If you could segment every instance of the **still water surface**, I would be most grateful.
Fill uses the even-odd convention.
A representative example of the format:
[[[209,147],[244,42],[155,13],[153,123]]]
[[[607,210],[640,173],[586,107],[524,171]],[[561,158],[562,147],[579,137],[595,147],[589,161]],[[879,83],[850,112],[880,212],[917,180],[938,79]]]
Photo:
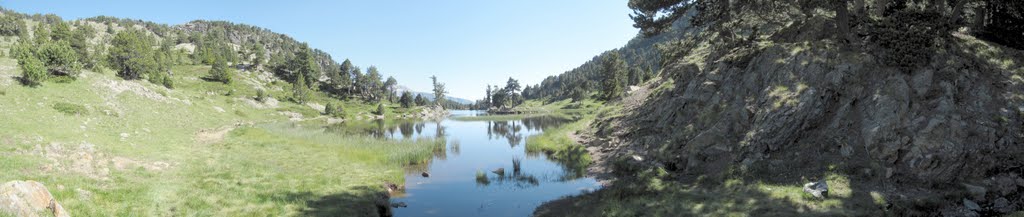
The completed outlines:
[[[372,135],[397,139],[424,137],[445,137],[448,144],[445,153],[437,153],[428,164],[406,168],[406,194],[393,197],[392,203],[405,202],[407,207],[394,209],[395,216],[529,216],[535,208],[544,202],[600,188],[599,184],[592,178],[584,176],[584,171],[567,167],[549,159],[542,153],[529,153],[525,150],[527,137],[541,133],[545,129],[567,123],[568,119],[549,117],[536,117],[510,121],[460,121],[451,118],[434,122],[415,122],[386,125],[382,123],[363,131]],[[477,111],[452,111],[452,117],[485,115]],[[428,172],[430,177],[422,177],[421,172]]]

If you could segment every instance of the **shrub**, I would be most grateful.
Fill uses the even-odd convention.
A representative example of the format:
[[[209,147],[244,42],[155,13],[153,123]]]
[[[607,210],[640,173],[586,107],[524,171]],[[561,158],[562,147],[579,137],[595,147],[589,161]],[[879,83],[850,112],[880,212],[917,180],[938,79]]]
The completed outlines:
[[[59,102],[55,104],[54,103],[53,108],[56,110],[62,113],[69,115],[87,115],[88,111],[86,107],[81,105],[63,102]]]
[[[221,82],[225,84],[229,84],[232,82],[225,60],[221,59],[217,59],[214,63],[209,72],[209,76],[211,80],[217,81]]]
[[[325,113],[330,116],[335,117],[341,118],[345,116],[345,112],[342,106],[338,105],[336,105],[333,103],[328,103],[325,107]]]
[[[6,13],[3,17],[0,17],[0,35],[7,36],[16,36],[21,34],[26,31],[24,23],[21,20],[14,16]]]
[[[945,18],[939,13],[930,11],[903,10],[887,17],[874,25],[872,29],[872,39],[880,48],[880,59],[884,64],[908,71],[926,64],[934,51],[935,40],[943,33],[948,31],[948,26],[943,22],[939,22]]]
[[[384,115],[385,111],[385,108],[383,104],[378,104],[378,106],[374,114],[379,115]]]
[[[21,79],[22,83],[28,86],[33,87],[39,86],[43,82],[49,77],[45,67],[42,61],[33,56],[28,56],[21,59],[19,59],[20,68],[22,69],[22,74]]]
[[[172,78],[170,77],[172,76],[164,76],[162,82],[161,82],[163,86],[169,89],[174,89],[174,83]]]
[[[257,89],[255,100],[259,101],[260,102],[265,102],[268,97],[268,96],[267,92],[263,89]]]

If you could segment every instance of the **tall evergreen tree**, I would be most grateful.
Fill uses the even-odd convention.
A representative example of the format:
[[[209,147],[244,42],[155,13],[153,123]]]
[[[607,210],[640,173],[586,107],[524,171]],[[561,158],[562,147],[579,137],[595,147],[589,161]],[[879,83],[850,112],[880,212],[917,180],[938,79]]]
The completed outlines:
[[[230,84],[232,81],[227,67],[226,60],[218,58],[214,63],[209,72],[209,76],[211,80],[217,81],[226,84]]]
[[[306,43],[301,43],[299,50],[295,53],[295,57],[291,65],[292,72],[294,73],[296,77],[300,77],[305,79],[304,83],[311,87],[315,89],[316,85],[317,78],[320,75],[319,70],[319,65],[316,61],[313,55],[312,51]]]
[[[404,91],[401,95],[400,99],[399,100],[400,103],[403,108],[408,108],[412,107],[413,103],[413,98],[411,97],[412,93],[408,91]]]
[[[427,99],[423,97],[420,94],[416,94],[416,96],[414,99],[415,104],[418,106],[424,106],[428,104]]]
[[[124,31],[118,32],[111,41],[111,47],[109,51],[109,61],[113,69],[117,71],[117,75],[127,80],[139,79],[143,75],[153,72],[157,67],[153,57],[152,44],[151,39],[142,32],[134,29],[130,29]]]
[[[490,85],[488,83],[486,86],[486,90],[485,95],[483,108],[488,108],[492,105],[491,100],[492,90]]]
[[[353,82],[354,67],[349,59],[345,59],[340,65],[340,69],[337,80],[332,77],[332,84],[339,90],[345,90],[345,96],[347,97],[351,95],[352,84]]]
[[[298,74],[299,77],[297,78],[295,83],[293,83],[293,100],[297,103],[303,104],[307,102],[312,99],[311,91],[307,85],[305,81],[306,81],[303,74]]]
[[[371,65],[367,70],[366,76],[364,76],[364,85],[366,94],[366,99],[376,102],[381,100],[384,91],[383,90],[382,76],[379,72],[377,67]]]
[[[613,51],[610,55],[606,55],[602,60],[601,65],[602,78],[601,83],[602,87],[601,92],[602,99],[607,100],[617,99],[622,94],[623,90],[624,76],[626,68],[625,63],[620,57],[618,53]]]

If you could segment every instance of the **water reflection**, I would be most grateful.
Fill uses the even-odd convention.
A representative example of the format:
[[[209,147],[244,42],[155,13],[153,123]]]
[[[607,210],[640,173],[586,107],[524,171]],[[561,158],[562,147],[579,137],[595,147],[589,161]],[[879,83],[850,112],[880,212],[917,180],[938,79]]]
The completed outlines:
[[[544,202],[599,187],[595,180],[585,177],[584,167],[560,155],[580,153],[531,153],[526,151],[526,140],[531,136],[574,120],[571,116],[545,116],[511,120],[463,121],[448,120],[420,122],[410,121],[370,121],[341,123],[325,127],[325,132],[366,135],[388,139],[413,139],[427,137],[445,138],[446,146],[433,151],[434,158],[428,162],[406,167],[406,192],[402,195],[395,195],[392,202],[405,202],[408,207],[394,209],[395,216],[528,216],[536,206]],[[429,177],[421,176],[422,172],[429,172]]]
[[[348,121],[329,125],[325,127],[328,132],[352,135],[366,135],[378,138],[401,139],[411,139],[419,137],[425,137],[424,131],[427,131],[427,124],[432,124],[433,136],[438,138],[445,137],[444,130],[444,126],[439,122],[418,122],[406,120],[375,120],[371,121]]]
[[[509,146],[514,148],[517,145],[522,144],[525,138],[521,131],[525,130],[528,131],[541,131],[550,127],[555,127],[570,122],[575,121],[579,117],[551,116],[540,116],[536,117],[529,117],[521,120],[509,121],[487,121],[488,126],[487,131],[488,138],[493,139],[504,139],[508,141]]]

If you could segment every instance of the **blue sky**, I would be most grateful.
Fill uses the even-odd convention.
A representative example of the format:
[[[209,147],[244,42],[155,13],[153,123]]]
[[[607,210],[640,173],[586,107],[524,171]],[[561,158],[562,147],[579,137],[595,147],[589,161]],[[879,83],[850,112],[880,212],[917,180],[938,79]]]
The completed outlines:
[[[480,100],[486,84],[504,84],[508,77],[514,77],[524,84],[536,84],[546,76],[559,74],[583,63],[602,51],[620,47],[638,33],[631,25],[625,0],[464,0],[396,1],[392,0],[342,1],[246,1],[186,0],[164,1],[114,0],[91,1],[71,0],[28,0],[8,1],[0,1],[0,6],[24,13],[54,13],[68,20],[103,15],[145,20],[169,24],[181,24],[195,19],[222,20],[259,26],[288,35],[329,53],[339,62],[348,58],[363,69],[374,64],[386,75],[394,76],[403,85],[418,91],[430,91],[429,75],[437,75],[447,86],[451,96]]]

